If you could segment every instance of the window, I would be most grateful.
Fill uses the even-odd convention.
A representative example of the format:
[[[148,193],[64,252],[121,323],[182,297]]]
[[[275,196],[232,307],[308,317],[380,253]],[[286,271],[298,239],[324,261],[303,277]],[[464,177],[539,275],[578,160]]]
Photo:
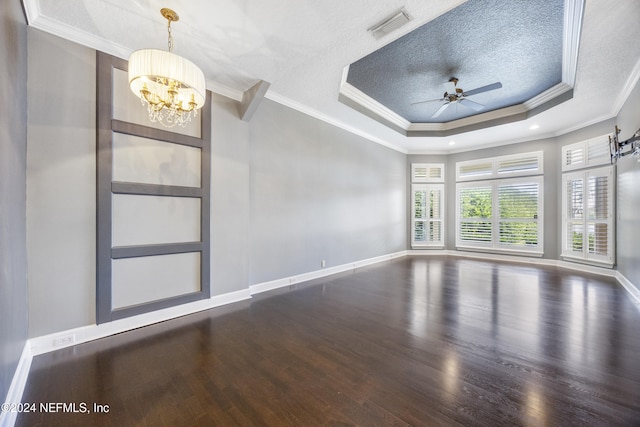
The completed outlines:
[[[413,215],[412,222],[412,247],[429,246],[443,247],[444,243],[443,234],[444,230],[443,225],[443,214],[444,184],[412,184],[412,200],[413,198],[412,211]]]
[[[498,251],[523,251],[542,254],[542,177],[524,178],[464,183],[458,184],[458,224],[457,247],[466,248],[481,248]]]
[[[566,258],[610,266],[614,265],[614,244],[613,221],[614,179],[613,166],[604,167],[563,174],[562,201],[563,205],[562,256]]]
[[[543,224],[542,220],[543,204],[543,180],[541,176],[526,176],[542,174],[543,168],[543,152],[532,152],[514,155],[456,163],[457,181],[466,181],[457,183],[457,199],[456,216],[457,224],[456,247],[462,248],[515,253],[524,252],[542,256],[543,246]]]
[[[412,180],[411,193],[412,231],[411,235],[412,247],[444,247],[444,164],[412,164]]]

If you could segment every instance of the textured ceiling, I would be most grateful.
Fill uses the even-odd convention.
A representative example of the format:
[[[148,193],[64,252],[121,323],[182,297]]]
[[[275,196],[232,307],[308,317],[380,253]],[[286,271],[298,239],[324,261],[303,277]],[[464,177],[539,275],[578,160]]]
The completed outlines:
[[[470,0],[465,3],[350,65],[347,82],[412,123],[430,122],[439,123],[451,121],[472,115],[522,103],[560,83],[562,79],[563,27],[563,0],[512,1],[508,0]],[[459,78],[458,87],[466,91],[497,82],[503,83],[501,89],[475,95],[468,98],[486,106],[478,112],[457,103],[435,118],[431,118],[443,103],[434,102],[412,105],[413,102],[442,98],[445,91],[444,84],[452,77]]]
[[[166,48],[166,24],[159,12],[160,7],[170,7],[179,13],[180,21],[173,25],[176,53],[193,61],[204,70],[208,89],[237,100],[241,99],[243,92],[261,80],[271,83],[267,98],[301,110],[374,141],[404,152],[423,153],[442,153],[554,136],[615,116],[640,75],[640,0],[585,0],[573,98],[529,119],[447,137],[430,136],[409,138],[338,101],[344,68],[428,22],[463,4],[465,0],[300,0],[294,1],[272,0],[162,0],[22,0],[31,26],[73,41],[126,59],[132,51],[143,48]],[[413,18],[406,26],[380,39],[374,38],[366,29],[404,6]],[[464,89],[469,90],[476,84],[467,77],[458,76]],[[456,29],[469,23],[462,22],[443,32],[455,38]],[[483,53],[490,56],[492,45],[482,47]],[[472,25],[492,26],[492,22],[479,22]],[[467,50],[459,42],[455,49]],[[416,94],[410,99],[422,98],[424,94]],[[515,4],[528,3],[524,0],[516,0]],[[534,124],[539,125],[535,131],[529,128]],[[510,68],[512,61],[503,65]],[[425,91],[430,87],[425,81]]]

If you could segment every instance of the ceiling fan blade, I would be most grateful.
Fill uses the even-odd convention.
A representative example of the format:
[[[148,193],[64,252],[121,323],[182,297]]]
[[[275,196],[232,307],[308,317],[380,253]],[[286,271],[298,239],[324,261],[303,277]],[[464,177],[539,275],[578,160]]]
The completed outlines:
[[[422,101],[414,102],[409,105],[415,105],[424,103],[428,103],[433,102],[440,101],[444,100],[441,98],[437,98],[439,99],[434,99]]]
[[[501,82],[497,82],[492,84],[481,87],[464,92],[464,96],[469,96],[493,90],[502,88],[502,84]]]
[[[448,102],[444,104],[431,116],[432,120],[433,118],[437,118],[446,108],[450,106],[450,103]]]
[[[484,107],[485,106],[481,104],[465,98],[463,98],[458,102],[463,105],[472,109],[476,111],[481,111]]]

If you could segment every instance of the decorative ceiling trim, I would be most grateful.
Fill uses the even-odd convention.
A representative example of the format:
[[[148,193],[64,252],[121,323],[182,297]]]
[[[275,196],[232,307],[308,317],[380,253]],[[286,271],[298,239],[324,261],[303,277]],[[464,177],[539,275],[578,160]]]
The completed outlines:
[[[640,80],[640,58],[636,63],[630,75],[620,93],[616,99],[612,112],[614,116],[617,116],[622,108],[626,102],[632,91],[636,86]]]
[[[24,0],[23,3],[29,26],[70,41],[108,54],[125,60],[129,57],[133,50],[119,44],[111,42],[107,40],[48,17],[42,14],[37,0]],[[210,80],[206,80],[206,87],[211,91],[240,102],[243,98],[244,92],[233,89]]]
[[[520,104],[491,111],[443,123],[412,123],[347,82],[348,65],[343,71],[339,93],[339,101],[394,130],[408,137],[443,137],[503,124],[527,119],[573,97],[573,88],[575,84],[577,68],[577,60],[584,7],[584,0],[565,0],[564,12],[563,39],[562,82],[551,88]]]
[[[269,99],[284,106],[291,108],[309,116],[317,119],[361,137],[373,142],[402,153],[404,154],[408,154],[407,150],[392,144],[352,126],[311,108],[308,106],[293,100],[270,90],[266,93],[265,98]]]
[[[579,44],[583,18],[584,12],[584,0],[565,0],[564,6],[563,51],[562,81],[572,87],[575,83],[577,67]]]
[[[381,103],[370,97],[359,89],[347,82],[347,78],[349,70],[349,64],[343,69],[343,73],[341,87],[339,94],[344,96],[350,99],[365,108],[365,109],[383,117],[394,125],[404,130],[408,129],[412,122],[410,122]]]

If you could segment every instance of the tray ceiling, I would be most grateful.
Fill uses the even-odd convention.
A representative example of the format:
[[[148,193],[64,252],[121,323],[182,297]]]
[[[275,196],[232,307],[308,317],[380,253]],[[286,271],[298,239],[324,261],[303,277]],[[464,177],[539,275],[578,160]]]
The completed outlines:
[[[520,104],[530,100],[562,82],[564,5],[564,0],[542,0],[526,2],[514,2],[502,0],[471,0],[442,15],[350,65],[345,82],[410,123],[446,123],[474,115]],[[478,112],[457,101],[440,110],[446,102],[439,101],[445,92],[444,83],[454,77],[459,80],[457,87],[467,91],[498,82],[502,83],[502,88],[469,96]],[[568,22],[567,29],[576,31],[580,23]],[[418,103],[427,100],[435,101]]]

